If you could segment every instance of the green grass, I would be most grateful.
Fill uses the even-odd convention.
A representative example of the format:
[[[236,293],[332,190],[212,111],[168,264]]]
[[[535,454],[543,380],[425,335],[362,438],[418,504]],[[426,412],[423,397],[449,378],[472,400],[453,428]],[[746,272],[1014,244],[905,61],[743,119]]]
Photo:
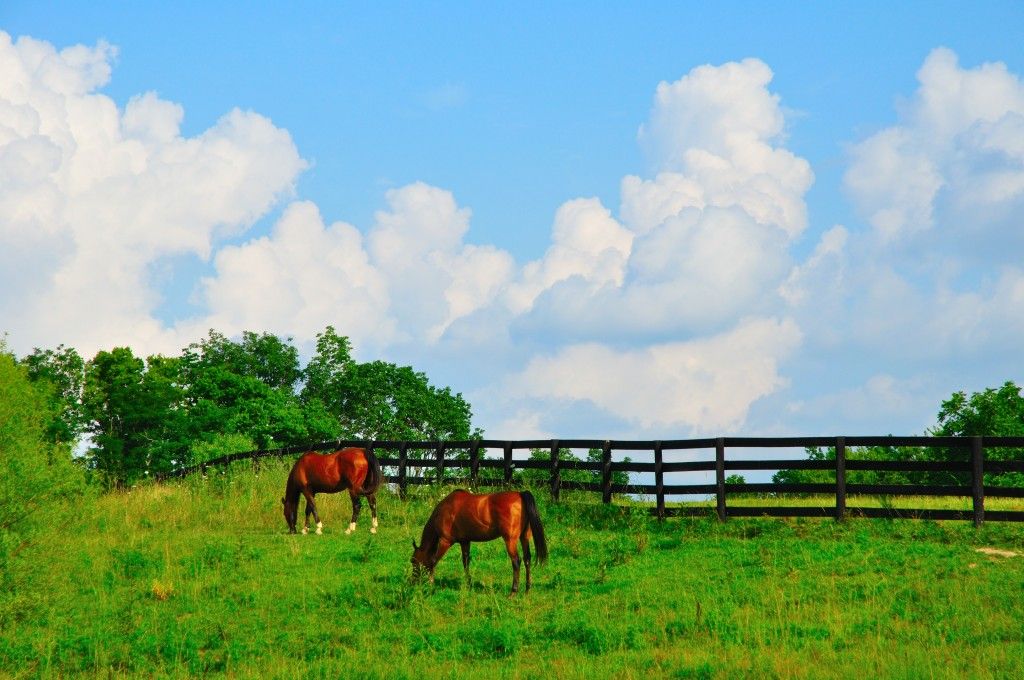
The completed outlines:
[[[430,510],[447,489],[420,488],[404,503],[388,493],[379,498],[380,533],[370,536],[367,508],[356,534],[344,536],[349,514],[348,496],[319,496],[325,535],[289,536],[279,506],[286,468],[266,463],[257,476],[243,466],[229,475],[108,494],[58,515],[18,554],[11,592],[0,593],[0,675],[19,677],[91,676],[374,677],[696,678],[769,677],[1018,678],[1024,649],[1024,556],[1005,558],[975,552],[981,546],[1024,552],[1024,526],[990,523],[977,530],[967,522],[795,519],[670,519],[660,524],[639,507],[604,507],[590,495],[569,495],[556,506],[540,490],[536,494],[552,550],[548,564],[535,570],[532,592],[509,599],[511,569],[500,542],[473,545],[472,585],[465,585],[457,549],[440,562],[435,586],[409,584],[411,546]]]

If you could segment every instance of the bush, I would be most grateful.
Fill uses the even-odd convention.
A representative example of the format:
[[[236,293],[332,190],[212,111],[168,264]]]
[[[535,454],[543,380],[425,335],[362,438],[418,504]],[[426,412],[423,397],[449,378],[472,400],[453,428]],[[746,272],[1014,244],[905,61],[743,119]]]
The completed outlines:
[[[52,510],[66,497],[79,493],[84,486],[84,477],[80,468],[73,464],[68,446],[50,443],[47,427],[54,417],[48,410],[46,396],[30,382],[25,367],[18,365],[0,341],[0,575],[0,592],[9,584],[11,559],[32,535],[43,514],[40,510],[46,509],[47,521],[53,522]]]

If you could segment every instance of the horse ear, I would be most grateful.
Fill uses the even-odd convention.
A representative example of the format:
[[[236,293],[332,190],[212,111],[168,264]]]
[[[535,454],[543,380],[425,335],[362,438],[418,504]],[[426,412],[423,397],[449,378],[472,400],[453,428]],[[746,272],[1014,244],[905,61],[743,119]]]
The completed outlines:
[[[415,550],[413,551],[418,550],[418,546],[416,544],[415,539],[412,539],[412,545],[414,549]]]

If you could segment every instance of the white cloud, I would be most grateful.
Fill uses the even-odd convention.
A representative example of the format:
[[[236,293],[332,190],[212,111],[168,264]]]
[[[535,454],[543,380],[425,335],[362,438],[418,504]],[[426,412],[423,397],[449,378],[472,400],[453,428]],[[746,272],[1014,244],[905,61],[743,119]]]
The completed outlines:
[[[552,243],[542,259],[528,263],[523,269],[520,278],[509,290],[507,300],[512,311],[517,314],[528,311],[542,292],[561,282],[576,277],[585,283],[588,290],[592,292],[604,286],[620,286],[624,283],[625,267],[630,254],[633,235],[616,221],[598,199],[577,199],[563,204],[556,213],[552,235]]]
[[[210,312],[195,330],[202,332],[209,327],[228,333],[257,329],[309,339],[329,324],[351,337],[358,347],[385,345],[395,337],[395,320],[390,317],[387,281],[369,261],[360,232],[349,224],[337,222],[326,227],[314,203],[297,202],[290,205],[276,224],[271,235],[220,250],[215,259],[216,275],[203,280],[202,294]]]
[[[906,106],[899,124],[883,130],[851,148],[852,162],[845,179],[848,190],[883,239],[893,241],[924,232],[956,232],[1008,242],[1007,230],[1015,231],[1011,242],[1021,245],[1019,215],[1024,203],[1024,84],[1001,63],[987,63],[972,69],[962,69],[954,52],[942,47],[931,52],[918,72],[919,87]],[[968,241],[957,244],[961,250],[972,251],[975,245]]]
[[[376,212],[375,223],[367,237],[371,260],[388,282],[392,314],[401,321],[399,332],[406,340],[436,342],[453,322],[488,304],[501,292],[513,273],[514,263],[509,253],[490,246],[475,246],[463,243],[463,239],[469,227],[470,211],[457,205],[452,192],[418,182],[386,193],[390,210]]]
[[[755,319],[741,322],[735,329],[720,335],[692,341],[659,344],[633,350],[619,351],[605,345],[592,343],[569,346],[550,356],[534,358],[511,382],[511,389],[529,398],[563,400],[587,400],[609,413],[642,427],[685,427],[697,432],[730,430],[741,425],[752,402],[784,386],[787,381],[779,374],[778,364],[795,350],[801,341],[801,332],[791,320]]]
[[[1024,327],[1020,282],[1024,277],[1019,254],[1024,244],[1024,112],[1024,84],[1000,62],[967,69],[960,67],[955,53],[941,47],[930,53],[918,72],[918,88],[901,111],[900,122],[851,147],[851,163],[845,178],[846,187],[873,227],[874,234],[852,234],[848,255],[838,252],[831,256],[832,266],[842,269],[847,282],[841,303],[847,310],[849,352],[866,347],[883,357],[963,363],[988,354],[1005,352],[1012,344],[1011,333]],[[829,290],[811,297],[811,305],[820,303],[833,293]]]
[[[208,257],[217,234],[244,231],[283,194],[291,191],[297,174],[305,167],[288,134],[257,114],[235,110],[222,117],[215,126],[195,138],[180,137],[181,108],[150,93],[133,99],[121,112],[111,98],[93,92],[109,80],[114,49],[102,42],[97,47],[75,46],[58,52],[46,42],[0,35],[0,176],[9,181],[0,182],[0,238],[13,246],[0,255],[0,269],[17,274],[33,269],[28,277],[0,276],[0,283],[19,294],[0,297],[0,316],[16,334],[12,339],[18,349],[58,338],[88,354],[113,343],[173,351],[178,340],[152,313],[160,299],[149,283],[149,266],[160,257],[181,253]]]
[[[777,96],[766,89],[773,75],[769,67],[756,58],[717,66],[701,66],[676,82],[659,84],[649,122],[640,128],[639,139],[661,171],[654,180],[645,181],[632,175],[624,179],[622,213],[628,225],[642,233],[687,207],[740,207],[761,225],[774,225],[793,238],[806,227],[807,219],[803,196],[814,180],[809,164],[789,151],[772,144],[782,140],[785,120]]]

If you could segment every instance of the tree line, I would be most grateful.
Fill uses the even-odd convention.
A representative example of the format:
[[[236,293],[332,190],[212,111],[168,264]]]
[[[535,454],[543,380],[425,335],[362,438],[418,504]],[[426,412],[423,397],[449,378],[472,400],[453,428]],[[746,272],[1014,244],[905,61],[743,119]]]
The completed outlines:
[[[449,388],[433,386],[423,372],[384,361],[359,362],[353,358],[350,340],[329,326],[317,335],[316,350],[304,367],[290,338],[248,331],[235,340],[211,329],[207,337],[184,348],[179,356],[137,356],[129,346],[100,351],[86,362],[74,348],[36,349],[18,362],[47,401],[45,435],[50,443],[83,449],[76,459],[106,487],[121,486],[231,452],[279,447],[332,439],[465,440],[484,434],[472,425],[471,404]]]
[[[989,388],[969,394],[960,390],[942,402],[935,425],[925,433],[930,436],[1000,436],[1015,437],[1024,436],[1024,398],[1019,387],[1012,381],[1008,381],[998,388]],[[851,447],[846,450],[846,460],[943,462],[969,460],[969,452],[964,448],[946,447],[890,446]],[[847,484],[863,484],[966,485],[970,483],[971,472],[895,471],[846,470]],[[827,470],[780,470],[771,478],[774,483],[833,483],[834,473]],[[996,474],[984,473],[985,485],[1024,487],[1024,474],[1012,472]],[[985,460],[1024,460],[1024,450],[1011,448],[985,448]],[[805,449],[811,460],[836,460],[836,447]]]

